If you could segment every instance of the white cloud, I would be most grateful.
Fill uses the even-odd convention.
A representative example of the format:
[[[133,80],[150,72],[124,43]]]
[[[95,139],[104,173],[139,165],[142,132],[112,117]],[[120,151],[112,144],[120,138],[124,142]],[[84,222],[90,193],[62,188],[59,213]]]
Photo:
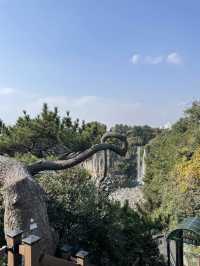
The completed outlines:
[[[79,118],[80,120],[93,121],[99,121],[108,125],[109,126],[113,125],[117,123],[130,123],[130,117],[132,121],[132,116],[136,116],[139,111],[140,113],[141,105],[139,102],[128,103],[126,102],[122,102],[118,100],[109,99],[101,97],[93,96],[82,96],[78,97],[60,96],[54,97],[41,97],[27,104],[22,108],[30,112],[28,113],[34,114],[38,113],[41,109],[42,105],[44,102],[48,103],[49,107],[52,108],[56,106],[59,108],[61,116],[62,114],[63,116],[68,109],[70,111],[73,118]]]
[[[146,55],[148,56],[143,56],[139,54],[133,54],[132,59],[131,57],[131,62],[136,65],[137,64],[150,64],[154,65],[159,64],[163,62],[163,57],[161,56],[152,56]]]
[[[140,63],[141,56],[138,54],[134,54],[131,59],[131,61],[133,64],[137,64]]]
[[[150,55],[143,56],[139,54],[133,54],[133,57],[132,55],[131,60],[132,64],[142,64],[155,65],[163,63],[174,64],[179,65],[183,63],[183,59],[182,58],[178,53],[174,52],[167,55],[150,56]]]
[[[0,88],[0,93],[1,97],[3,95],[10,95],[15,93],[17,91],[15,89],[11,88]]]
[[[132,100],[129,98],[125,99],[107,98],[90,95],[73,97],[71,96],[61,95],[53,96],[32,94],[27,91],[17,90],[15,94],[10,94],[9,97],[0,97],[0,118],[7,123],[11,123],[15,122],[18,116],[22,114],[22,110],[26,110],[31,116],[34,116],[40,112],[44,102],[48,103],[49,107],[52,108],[56,106],[59,108],[60,116],[64,115],[67,110],[69,110],[73,119],[79,118],[80,120],[93,121],[98,121],[107,124],[109,127],[117,123],[133,125],[146,124],[157,126],[164,125],[168,121],[173,121],[181,115],[182,109],[178,105],[164,103],[152,104],[146,102],[146,104]]]
[[[167,59],[166,57],[166,62],[170,64],[174,64],[179,65],[183,63],[182,57],[177,53],[175,52],[168,54]]]
[[[31,116],[34,116],[40,112],[44,102],[48,103],[49,107],[52,108],[56,106],[59,108],[60,115],[63,116],[68,109],[70,111],[73,118],[80,118],[81,120],[92,121],[99,121],[106,124],[110,126],[116,123],[131,123],[132,117],[137,117],[136,113],[140,112],[141,105],[137,102],[129,103],[125,101],[109,99],[92,95],[86,96],[73,97],[69,96],[49,96],[32,94],[27,91],[13,90],[0,90],[4,95],[8,95],[8,97],[0,97],[0,118],[7,123],[14,123],[18,117],[18,116],[22,114],[22,110],[26,110]],[[15,92],[14,94],[10,92]]]
[[[159,64],[163,62],[163,57],[161,56],[154,56],[156,57],[150,56],[146,56],[144,59],[144,63],[147,64],[153,64],[154,65]]]

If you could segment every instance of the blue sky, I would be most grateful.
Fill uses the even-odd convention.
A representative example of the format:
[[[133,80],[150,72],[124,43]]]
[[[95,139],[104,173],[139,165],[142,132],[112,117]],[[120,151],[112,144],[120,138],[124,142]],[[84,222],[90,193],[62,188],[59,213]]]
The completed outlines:
[[[61,114],[66,110],[70,110],[73,117],[79,117],[88,121],[97,120],[111,125],[116,123],[141,124],[149,124],[155,126],[163,125],[168,122],[174,122],[181,116],[182,112],[194,99],[198,99],[200,95],[200,47],[200,18],[199,14],[200,6],[200,1],[172,0],[161,1],[157,0],[62,0],[57,1],[53,0],[0,0],[0,117],[7,122],[13,122],[23,109],[28,110],[32,115],[39,111],[43,102],[48,102],[50,106],[57,105],[60,109]]]

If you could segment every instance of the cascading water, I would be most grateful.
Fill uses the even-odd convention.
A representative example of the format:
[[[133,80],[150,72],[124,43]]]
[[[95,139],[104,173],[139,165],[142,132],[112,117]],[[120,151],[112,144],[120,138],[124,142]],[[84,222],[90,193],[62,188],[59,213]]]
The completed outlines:
[[[142,150],[141,146],[138,146],[137,149],[137,182],[139,185],[143,185],[144,183],[143,179],[144,179],[146,167],[145,162],[146,155],[146,151],[144,147],[143,151],[143,155],[141,157],[141,150]]]
[[[139,145],[137,148],[137,182],[139,182],[141,175],[141,148]]]
[[[146,157],[146,150],[144,147],[143,154],[142,161],[142,165],[141,169],[142,167],[141,171],[142,170],[141,174],[142,180],[140,180],[144,183],[143,181],[145,176],[146,168],[146,161],[145,163]]]

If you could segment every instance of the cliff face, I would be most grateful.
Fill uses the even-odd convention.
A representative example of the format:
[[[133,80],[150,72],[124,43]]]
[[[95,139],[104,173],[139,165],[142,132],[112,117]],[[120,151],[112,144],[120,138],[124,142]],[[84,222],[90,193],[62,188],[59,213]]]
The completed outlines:
[[[143,184],[143,179],[145,175],[145,168],[146,150],[143,146],[139,146],[131,150],[129,150],[125,158],[121,157],[117,155],[111,151],[106,151],[107,155],[107,177],[112,178],[119,177],[117,178],[122,178],[127,181],[122,186],[127,185],[132,186],[137,184]],[[99,180],[104,177],[105,167],[105,158],[104,151],[102,151],[97,153],[90,158],[85,161],[82,165],[90,174],[95,180]]]
[[[117,189],[128,187],[132,187],[136,184],[137,172],[136,167],[137,169],[136,158],[136,152],[132,151],[127,153],[126,157],[122,157],[117,155],[111,151],[107,150],[107,173],[106,177],[103,182],[104,187],[111,192],[115,191]],[[104,150],[96,154],[89,159],[85,161],[82,165],[90,174],[96,183],[98,187],[100,181],[104,177],[105,167],[105,157]]]
[[[91,176],[98,179],[98,178],[102,178],[104,176],[105,166],[105,160],[104,151],[100,151],[84,162],[83,163],[83,167],[89,172]],[[107,176],[112,176],[115,166],[117,167],[117,161],[119,161],[119,160],[118,156],[111,151],[108,150],[107,153],[107,167],[108,171],[107,172]]]
[[[118,156],[111,151],[107,151],[107,171],[106,186],[108,186],[110,191],[110,198],[115,201],[119,201],[123,205],[127,199],[131,208],[135,208],[137,204],[143,203],[143,191],[141,179],[143,166],[144,162],[144,156],[145,150],[141,147],[139,147],[134,150],[128,152],[125,158]],[[82,164],[85,169],[89,172],[93,179],[98,185],[100,180],[104,176],[105,164],[105,160],[104,151],[102,151],[97,153],[89,159]],[[131,170],[129,176],[125,174],[122,166],[124,163],[128,164]]]

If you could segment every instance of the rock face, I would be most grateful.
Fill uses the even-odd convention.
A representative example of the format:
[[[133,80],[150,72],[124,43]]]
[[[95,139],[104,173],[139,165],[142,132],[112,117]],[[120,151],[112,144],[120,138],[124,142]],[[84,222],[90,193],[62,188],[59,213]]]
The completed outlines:
[[[111,151],[106,151],[107,155],[107,177],[114,179],[115,177],[123,179],[124,185],[121,183],[122,186],[127,186],[125,180],[129,179],[129,185],[135,186],[136,184],[143,185],[143,180],[145,175],[146,165],[145,161],[146,159],[146,150],[144,146],[137,146],[134,150],[128,151],[125,158],[121,157],[117,155]],[[105,157],[104,151],[100,151],[85,161],[82,165],[90,174],[97,182],[104,176],[106,162]],[[126,162],[126,167],[128,164],[129,170],[130,168],[128,175],[125,173],[123,167],[120,165],[124,162]]]
[[[129,182],[130,178],[127,177],[120,168],[120,163],[122,163],[125,159],[117,155],[111,151],[108,150],[106,151],[107,155],[107,173],[106,177],[104,181],[105,185],[109,187],[112,190],[121,187],[126,187],[128,182]],[[82,166],[88,171],[93,179],[96,182],[97,186],[104,176],[104,175],[106,164],[104,151],[100,151],[84,162],[83,162]],[[134,177],[130,177],[133,179],[134,181]]]
[[[4,228],[5,234],[13,230],[22,230],[24,233],[24,237],[30,234],[30,224],[32,219],[37,225],[37,232],[35,232],[41,239],[41,243],[42,251],[49,254],[54,254],[56,245],[56,239],[50,226],[47,213],[47,209],[46,205],[45,194],[43,190],[40,186],[30,175],[22,164],[8,157],[0,156],[0,180],[3,187],[3,196],[5,212],[4,215]]]
[[[100,151],[92,156],[92,157],[83,162],[83,167],[89,172],[91,176],[98,179],[98,178],[102,178],[104,176],[105,164],[105,160],[104,151]],[[107,171],[108,176],[112,175],[114,166],[117,164],[117,159],[118,156],[112,152],[108,150],[107,153],[107,165],[108,173]]]
[[[132,156],[133,160],[135,160],[135,168],[131,177],[133,183],[127,182],[127,176],[123,175],[123,174],[120,170],[119,164],[125,159],[118,156],[111,151],[107,151],[107,166],[108,170],[107,175],[107,179],[109,180],[108,185],[112,187],[111,189],[110,198],[115,201],[119,201],[123,205],[127,200],[131,208],[136,208],[137,204],[144,202],[143,195],[142,187],[143,181],[143,177],[145,173],[145,159],[146,153],[144,148],[143,150],[141,146],[136,149],[136,157]],[[97,153],[89,159],[82,164],[84,168],[88,171],[93,178],[97,184],[104,174],[105,160],[104,152],[102,151]],[[130,159],[132,154],[128,153],[126,158]],[[136,176],[133,175],[136,173]]]

